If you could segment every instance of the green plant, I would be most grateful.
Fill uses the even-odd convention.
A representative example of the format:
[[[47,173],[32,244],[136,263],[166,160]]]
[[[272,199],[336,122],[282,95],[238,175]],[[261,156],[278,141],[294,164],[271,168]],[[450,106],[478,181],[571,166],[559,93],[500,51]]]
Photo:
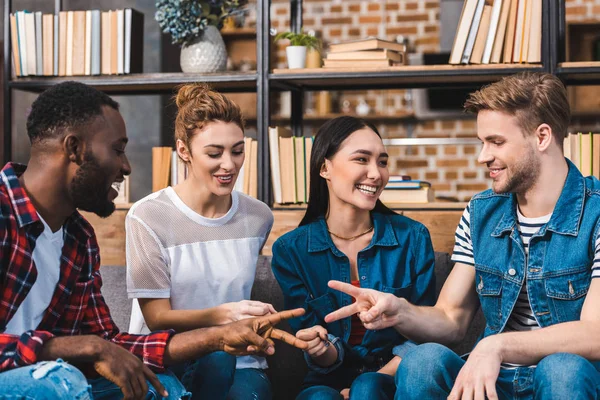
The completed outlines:
[[[290,46],[304,46],[308,48],[320,49],[321,45],[321,41],[315,36],[303,33],[286,32],[282,32],[275,36],[275,41],[286,39],[290,41]]]
[[[186,44],[201,36],[208,25],[216,26],[219,30],[222,26],[223,20],[228,16],[241,11],[241,8],[247,4],[248,0],[158,0],[156,3],[157,11],[155,14],[155,18],[163,32],[168,33],[172,36],[172,44]]]

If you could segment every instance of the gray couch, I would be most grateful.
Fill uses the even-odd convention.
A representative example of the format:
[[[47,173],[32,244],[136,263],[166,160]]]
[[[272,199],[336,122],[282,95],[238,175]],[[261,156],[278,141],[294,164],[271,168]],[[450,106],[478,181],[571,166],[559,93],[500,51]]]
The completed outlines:
[[[282,343],[276,343],[276,354],[268,359],[270,367],[268,371],[273,387],[274,399],[278,400],[293,399],[297,393],[306,372],[306,366],[301,351]],[[127,330],[129,323],[129,317],[131,310],[131,301],[127,300],[126,289],[125,268],[121,266],[102,266],[101,271],[104,281],[102,291],[111,311],[112,316],[118,326],[123,330]],[[258,263],[255,282],[252,292],[252,299],[270,303],[278,310],[283,310],[283,298],[281,290],[271,271],[270,264],[270,257],[261,256]],[[476,317],[464,341],[454,348],[457,353],[461,354],[470,350],[484,326],[484,320],[480,311]],[[453,265],[448,254],[444,253],[436,253],[436,278],[437,292],[439,292]],[[289,331],[289,326],[283,322],[282,327]]]

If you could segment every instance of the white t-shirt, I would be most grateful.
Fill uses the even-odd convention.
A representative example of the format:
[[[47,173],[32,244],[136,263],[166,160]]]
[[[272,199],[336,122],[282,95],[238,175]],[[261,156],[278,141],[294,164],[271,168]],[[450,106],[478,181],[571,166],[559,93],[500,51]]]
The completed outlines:
[[[214,307],[224,303],[250,299],[251,290],[254,280],[258,255],[268,236],[273,223],[273,215],[268,206],[257,200],[236,191],[232,191],[232,206],[225,216],[217,218],[205,218],[188,207],[178,196],[173,188],[169,187],[144,198],[133,205],[126,218],[127,264],[127,285],[129,298],[169,298],[172,309],[183,310],[204,309]],[[149,333],[138,304],[134,299],[129,333]],[[246,356],[237,358],[237,368],[267,368],[266,361],[262,357]]]
[[[37,239],[33,253],[32,258],[37,270],[37,278],[27,295],[7,325],[4,333],[16,335],[20,335],[26,331],[36,329],[43,318],[44,314],[52,299],[55,289],[60,277],[60,262],[64,240],[62,226],[58,231],[53,232],[47,223],[38,215],[44,226],[44,230]]]

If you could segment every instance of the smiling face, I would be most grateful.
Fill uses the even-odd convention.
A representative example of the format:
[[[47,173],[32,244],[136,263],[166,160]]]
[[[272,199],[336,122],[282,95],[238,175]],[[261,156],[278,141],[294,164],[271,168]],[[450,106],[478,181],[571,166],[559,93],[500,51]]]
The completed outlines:
[[[535,146],[535,134],[523,134],[516,117],[505,113],[496,111],[485,110],[478,113],[477,122],[477,130],[479,139],[484,143],[477,161],[487,166],[493,181],[492,186],[493,191],[497,193],[514,193],[521,194],[527,192],[536,182],[540,174],[541,164],[540,156]]]
[[[190,177],[195,180],[198,187],[216,196],[222,196],[229,195],[232,191],[236,180],[245,158],[244,147],[244,135],[242,130],[237,124],[216,121],[208,123],[201,131],[196,132],[190,141],[190,153],[186,149],[182,141],[178,139],[178,150],[181,157],[188,162]]]
[[[330,206],[335,206],[341,203],[350,205],[362,210],[372,210],[375,206],[378,198],[389,179],[388,162],[388,157],[380,137],[370,129],[364,128],[353,133],[343,141],[338,151],[330,160],[326,159],[321,170],[321,175],[327,182],[330,200]]]
[[[108,217],[115,209],[114,199],[117,197],[119,185],[123,182],[125,176],[130,174],[131,168],[125,153],[125,147],[128,141],[124,122],[119,112],[111,107],[103,106],[102,116],[98,118],[88,126],[88,140],[82,163],[76,171],[68,188],[70,196],[76,208],[94,213],[101,217]]]

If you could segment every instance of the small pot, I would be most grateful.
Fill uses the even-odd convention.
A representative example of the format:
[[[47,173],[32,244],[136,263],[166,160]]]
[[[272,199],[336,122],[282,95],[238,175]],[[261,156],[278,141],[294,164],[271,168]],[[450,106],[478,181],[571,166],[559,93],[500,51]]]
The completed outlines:
[[[286,48],[286,52],[288,64],[288,68],[293,69],[298,69],[305,68],[306,64],[306,56],[307,50],[306,46],[289,46]]]

